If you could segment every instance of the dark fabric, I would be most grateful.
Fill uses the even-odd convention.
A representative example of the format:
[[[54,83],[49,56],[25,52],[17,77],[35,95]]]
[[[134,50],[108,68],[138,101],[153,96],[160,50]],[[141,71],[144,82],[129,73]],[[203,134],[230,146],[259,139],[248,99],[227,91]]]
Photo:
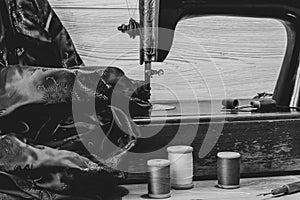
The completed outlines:
[[[62,67],[67,68],[78,65],[84,64],[75,49],[74,45],[68,33],[46,0],[0,0],[0,65],[5,66],[19,64],[33,66]]]
[[[139,129],[131,119],[140,116],[148,116],[151,108],[149,91],[145,87],[143,81],[129,79],[121,69],[114,67],[78,67],[84,65],[76,51],[73,43],[68,33],[46,0],[0,0],[0,199],[44,199],[48,200],[69,199],[104,199],[111,193],[117,178],[125,178],[126,174],[118,169],[119,164],[124,156],[135,144],[139,135]]]
[[[3,68],[0,74],[1,79],[0,96],[0,134],[5,136],[9,133],[14,133],[14,139],[4,148],[0,148],[0,154],[6,151],[17,152],[28,151],[36,145],[41,145],[54,155],[46,161],[54,164],[59,153],[63,155],[58,161],[62,164],[62,173],[66,173],[66,170],[75,170],[79,178],[68,182],[67,187],[83,189],[81,194],[85,194],[87,189],[92,185],[89,181],[95,182],[101,181],[101,177],[94,176],[95,170],[85,170],[63,165],[64,164],[66,158],[68,163],[70,158],[82,156],[101,169],[108,174],[113,178],[125,178],[125,174],[117,169],[119,163],[124,155],[134,146],[139,135],[139,129],[133,122],[130,116],[147,116],[151,107],[150,103],[142,99],[146,98],[142,89],[143,82],[133,81],[125,76],[123,71],[114,67],[103,68],[97,67],[90,67],[67,69],[57,69],[23,66],[16,65]],[[1,170],[18,176],[24,175],[32,181],[41,179],[43,173],[52,168],[46,165],[39,167],[39,176],[29,176],[35,168],[33,163],[19,165],[15,161],[16,157],[5,158],[5,154],[1,154],[0,162],[9,161]],[[60,193],[67,194],[71,191],[80,191],[76,189],[61,189]],[[42,152],[34,154],[43,155],[37,158],[38,162],[42,162],[46,155]],[[27,159],[35,153],[28,153],[28,157],[24,154],[21,158]],[[98,195],[95,187],[88,193]],[[19,142],[19,140],[26,141],[27,145]],[[17,175],[14,170],[22,170]],[[56,187],[65,188],[59,185],[56,181]],[[75,177],[72,173],[66,177]],[[24,170],[28,165],[31,170]],[[84,172],[90,178],[85,178]],[[84,185],[79,187],[79,183]]]
[[[147,116],[151,107],[150,103],[142,99],[146,99],[144,92],[140,92],[143,81],[133,81],[125,76],[124,72],[117,68],[113,67],[102,68],[100,67],[87,67],[75,69],[57,69],[21,66],[10,66],[2,69],[0,75],[2,84],[0,88],[0,109],[2,113],[0,116],[0,131],[7,133],[13,132],[24,136],[31,141],[40,144],[49,145],[55,148],[62,148],[75,151],[84,150],[83,148],[76,149],[81,142],[78,133],[83,137],[93,137],[95,134],[100,141],[104,140],[99,136],[106,136],[115,144],[122,143],[127,144],[131,140],[138,135],[138,129],[131,120],[130,116]],[[103,157],[110,157],[102,151],[95,154]],[[102,144],[92,145],[95,146],[105,148]],[[105,134],[96,134],[101,131]],[[106,151],[107,154],[111,151]]]
[[[58,150],[41,145],[35,146],[26,144],[12,135],[6,135],[0,138],[0,148],[1,152],[0,165],[1,172],[0,173],[0,192],[9,195],[21,198],[32,199],[59,199],[63,196],[76,196],[89,197],[95,199],[105,196],[112,189],[115,184],[111,174],[110,174],[102,167],[92,162],[88,159],[73,152]]]

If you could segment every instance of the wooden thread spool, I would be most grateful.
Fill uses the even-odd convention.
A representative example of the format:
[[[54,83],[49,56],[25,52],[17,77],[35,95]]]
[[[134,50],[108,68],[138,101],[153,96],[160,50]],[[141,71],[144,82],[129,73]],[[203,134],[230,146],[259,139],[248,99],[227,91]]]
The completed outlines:
[[[193,180],[193,155],[192,157],[193,148],[189,146],[172,146],[167,148],[168,154],[168,159],[170,160],[171,178],[171,187],[175,189],[190,189],[194,187]]]
[[[148,196],[151,198],[160,199],[164,198],[168,198],[171,196],[170,189],[170,161],[165,159],[152,159],[154,160],[149,160],[147,163],[149,171],[148,188]]]
[[[219,152],[217,155],[217,171],[218,183],[218,187],[226,189],[232,189],[239,188],[240,186],[240,154],[235,152]]]

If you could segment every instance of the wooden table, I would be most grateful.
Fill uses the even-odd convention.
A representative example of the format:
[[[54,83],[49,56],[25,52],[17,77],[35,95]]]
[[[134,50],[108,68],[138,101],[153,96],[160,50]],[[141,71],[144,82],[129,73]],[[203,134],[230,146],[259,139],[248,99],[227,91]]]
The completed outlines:
[[[249,178],[241,180],[241,187],[238,189],[228,190],[217,188],[215,180],[204,181],[200,181],[194,182],[195,186],[192,190],[172,190],[172,196],[168,199],[175,200],[235,200],[265,200],[269,199],[280,200],[300,200],[300,192],[298,193],[287,195],[274,197],[269,195],[270,196],[263,196],[257,197],[258,194],[263,193],[269,192],[270,190],[288,183],[300,181],[300,176],[283,176],[279,177],[257,178]],[[117,198],[116,200],[138,200],[149,199],[147,195],[147,184],[137,184],[135,185],[126,185],[122,186],[123,190],[128,190],[126,195],[122,197]]]

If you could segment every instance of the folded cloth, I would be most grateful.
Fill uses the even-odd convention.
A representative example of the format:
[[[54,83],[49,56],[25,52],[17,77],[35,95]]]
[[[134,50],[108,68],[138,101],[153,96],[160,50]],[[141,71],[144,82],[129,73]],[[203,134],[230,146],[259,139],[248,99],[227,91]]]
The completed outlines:
[[[68,33],[49,4],[47,0],[0,0],[0,199],[99,199],[104,198],[115,184],[115,178],[124,178],[126,174],[118,169],[118,165],[124,156],[135,144],[139,135],[139,129],[131,119],[140,116],[147,117],[152,106],[149,102],[150,94],[143,81],[129,79],[122,70],[116,67],[77,67],[84,65]]]
[[[144,92],[138,92],[144,87],[142,80],[138,86],[137,81],[133,81],[126,76],[122,70],[114,67],[103,68],[97,67],[88,67],[73,69],[59,69],[18,66],[4,67],[0,72],[0,95],[0,110],[2,110],[2,114],[0,114],[0,130],[4,133],[14,133],[25,137],[33,143],[46,145],[57,148],[76,151],[82,155],[87,152],[85,148],[77,148],[81,144],[84,137],[87,140],[85,145],[90,152],[103,158],[111,157],[114,153],[110,146],[116,145],[118,150],[132,144],[139,134],[138,128],[132,121],[131,117],[148,115],[151,105],[146,99]],[[109,140],[114,144],[109,146]],[[106,138],[110,139],[105,143]]]
[[[83,63],[75,48],[70,36],[51,7],[47,0],[0,0],[0,65],[5,66],[18,64],[36,66],[59,67],[69,68],[69,67],[83,64]]]
[[[23,66],[16,65],[3,68],[0,72],[0,108],[2,112],[0,116],[0,135],[4,135],[0,139],[0,171],[5,172],[12,177],[33,183],[31,191],[40,195],[49,195],[53,193],[62,195],[87,194],[101,196],[110,190],[115,178],[125,178],[125,174],[117,169],[122,157],[134,146],[139,135],[139,129],[133,122],[131,117],[148,115],[151,104],[144,99],[143,82],[133,81],[124,75],[123,71],[115,67],[102,68],[98,67],[90,67],[67,69],[59,69]],[[0,192],[11,195],[4,189],[0,186]],[[12,192],[22,193],[24,189]],[[7,134],[12,132],[14,136]]]
[[[94,163],[88,159],[73,152],[55,149],[39,145],[40,146],[29,145],[12,135],[5,135],[0,138],[0,171],[1,182],[0,185],[0,192],[13,195],[26,196],[31,196],[39,199],[41,195],[45,196],[49,196],[53,198],[56,195],[70,195],[74,196],[79,195],[89,197],[93,197],[102,196],[111,191],[115,183],[112,175],[107,172],[104,168]]]

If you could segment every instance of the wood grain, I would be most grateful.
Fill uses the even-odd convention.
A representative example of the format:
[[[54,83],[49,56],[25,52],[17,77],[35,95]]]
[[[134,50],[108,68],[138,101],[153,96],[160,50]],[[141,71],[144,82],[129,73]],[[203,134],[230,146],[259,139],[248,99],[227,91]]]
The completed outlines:
[[[49,1],[53,7],[68,8],[90,8],[94,9],[99,8],[138,8],[138,4],[139,0],[49,0]]]
[[[300,181],[300,176],[285,176],[283,177],[255,178],[241,180],[241,188],[232,190],[226,190],[215,187],[216,183],[216,180],[208,181],[200,181],[194,182],[195,186],[192,190],[172,190],[172,200],[203,200],[201,199],[210,200],[214,200],[218,199],[227,200],[251,200],[255,199],[258,200],[262,200],[273,199],[272,196],[262,196],[258,197],[255,195],[268,192],[275,188],[280,187],[285,184]],[[120,199],[127,200],[134,200],[147,199],[147,192],[148,192],[146,184],[141,184],[137,185],[127,185],[122,187],[127,189],[129,193]],[[276,197],[277,200],[298,200],[300,197],[300,192],[295,194],[280,196]]]
[[[283,58],[286,44],[286,33],[281,23],[271,19],[240,18],[226,17],[201,17],[187,20],[180,22],[175,34],[175,40],[169,56],[164,63],[153,63],[153,69],[164,69],[165,75],[160,77],[154,76],[152,80],[152,100],[163,99],[221,99],[225,96],[239,98],[243,97],[252,98],[258,92],[272,92],[274,87]],[[70,33],[80,54],[84,60],[86,65],[116,65],[125,70],[126,74],[135,79],[143,79],[143,66],[139,66],[139,38],[132,39],[126,34],[119,33],[116,27],[123,23],[127,23],[131,16],[138,20],[138,11],[128,13],[128,9],[66,9],[54,8]]]
[[[300,138],[298,131],[300,128],[300,116],[298,112],[288,113],[248,113],[220,115],[200,115],[194,114],[184,117],[183,115],[176,117],[167,115],[172,111],[168,111],[163,118],[152,117],[151,120],[147,120],[135,121],[140,125],[141,135],[134,149],[134,153],[129,153],[120,166],[122,170],[130,172],[129,180],[146,180],[147,160],[157,158],[167,158],[167,153],[166,148],[173,145],[190,145],[194,147],[193,157],[194,159],[194,175],[199,178],[216,176],[216,156],[219,151],[232,151],[239,152],[242,156],[241,173],[245,176],[251,176],[277,174],[285,174],[300,171]]]

